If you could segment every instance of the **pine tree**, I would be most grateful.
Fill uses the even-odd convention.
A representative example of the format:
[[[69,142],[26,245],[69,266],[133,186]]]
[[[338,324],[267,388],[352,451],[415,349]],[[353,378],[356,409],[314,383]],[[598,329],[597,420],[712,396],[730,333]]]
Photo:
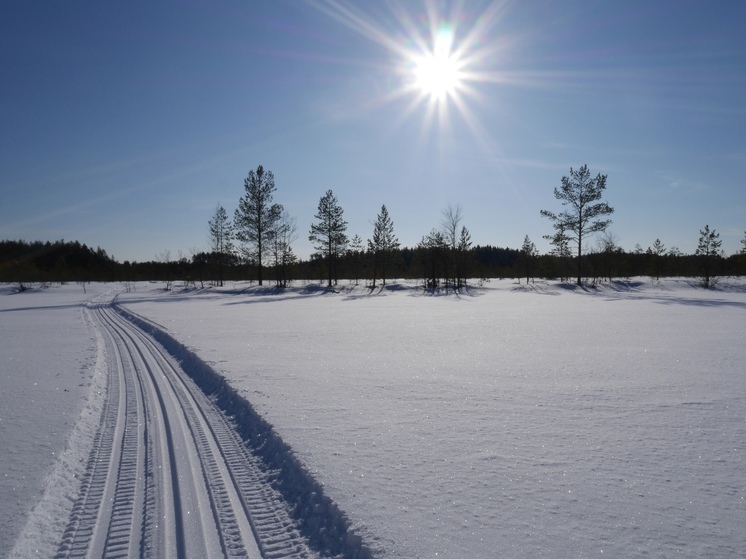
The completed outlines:
[[[355,282],[356,287],[359,283],[361,260],[364,247],[362,238],[359,235],[355,234],[350,242],[349,249],[354,268]]]
[[[390,217],[386,206],[382,205],[381,211],[378,215],[374,226],[373,237],[368,242],[369,249],[373,256],[373,288],[375,286],[377,271],[380,268],[382,284],[386,286],[386,265],[391,251],[398,249],[400,245],[398,239],[394,234],[393,222]]]
[[[276,189],[273,172],[264,170],[260,164],[255,172],[252,170],[244,181],[245,194],[240,200],[234,215],[235,237],[247,245],[246,255],[256,263],[258,270],[257,277],[259,286],[263,284],[263,261],[266,257],[265,252],[271,241],[275,226],[284,208],[280,204],[272,203],[273,195]]]
[[[210,247],[217,266],[217,278],[218,286],[223,286],[224,276],[224,267],[234,250],[233,242],[234,236],[233,226],[226,211],[222,206],[218,206],[216,209],[212,219],[208,221],[210,236]]]
[[[654,258],[654,268],[657,282],[660,278],[661,258],[665,255],[666,251],[664,244],[657,237],[652,247],[651,252]]]
[[[701,267],[702,272],[701,283],[704,288],[708,288],[715,283],[713,280],[713,273],[714,261],[719,255],[719,251],[722,243],[719,239],[720,235],[714,229],[710,232],[709,225],[706,225],[704,230],[700,230],[700,236],[698,245],[695,254],[700,257]]]
[[[470,232],[465,226],[462,226],[457,246],[458,262],[457,284],[459,289],[460,288],[465,285],[468,277],[472,242]]]
[[[527,284],[534,274],[534,265],[536,258],[538,255],[538,251],[534,243],[530,239],[528,235],[526,235],[521,249],[521,254],[524,264],[524,269],[526,274]]]
[[[314,248],[327,258],[328,268],[328,286],[330,287],[337,282],[336,273],[336,262],[339,256],[344,250],[348,242],[346,234],[347,223],[343,218],[343,211],[332,191],[328,190],[320,200],[315,218],[320,221],[311,225],[309,240],[316,243]]]
[[[438,288],[441,274],[444,278],[446,274],[445,267],[446,255],[449,247],[441,231],[434,229],[427,235],[423,237],[417,248],[422,256],[423,266],[423,276],[426,278],[425,283],[426,288],[434,289]]]
[[[569,177],[563,177],[561,187],[554,189],[555,198],[562,201],[562,205],[570,208],[558,214],[545,210],[541,210],[541,215],[551,220],[556,230],[562,230],[564,235],[569,232],[568,239],[576,243],[577,247],[578,269],[577,285],[581,285],[582,271],[582,259],[583,241],[588,235],[603,231],[607,228],[611,220],[600,220],[599,217],[612,214],[615,210],[605,202],[600,202],[601,198],[606,187],[607,176],[599,174],[592,179],[587,165],[583,165],[577,172],[571,168]]]

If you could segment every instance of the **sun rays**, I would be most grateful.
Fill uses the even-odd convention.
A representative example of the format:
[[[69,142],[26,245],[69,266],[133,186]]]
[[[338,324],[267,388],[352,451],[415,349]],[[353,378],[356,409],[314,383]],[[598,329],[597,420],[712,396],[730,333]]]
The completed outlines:
[[[441,5],[431,1],[421,4],[425,9],[418,12],[412,10],[410,5],[389,5],[386,13],[372,15],[346,4],[332,0],[322,3],[312,3],[315,7],[340,23],[380,45],[391,54],[389,69],[383,69],[392,76],[394,84],[367,109],[398,102],[402,107],[401,122],[422,114],[422,136],[427,137],[435,130],[445,131],[457,121],[466,125],[483,149],[494,143],[478,118],[478,106],[486,98],[481,92],[482,87],[500,81],[493,70],[503,42],[495,40],[494,28],[505,7],[505,3],[497,0],[477,14],[468,3],[455,3],[449,13],[441,11]]]
[[[420,56],[413,57],[413,86],[436,101],[441,101],[445,98],[454,95],[461,85],[462,76],[461,69],[462,62],[452,53],[453,31],[449,26],[443,25],[437,32],[432,51]]]

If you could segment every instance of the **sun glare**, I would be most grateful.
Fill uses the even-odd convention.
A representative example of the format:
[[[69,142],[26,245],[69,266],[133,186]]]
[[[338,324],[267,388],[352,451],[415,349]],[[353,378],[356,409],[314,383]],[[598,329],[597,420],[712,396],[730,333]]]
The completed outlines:
[[[455,93],[461,83],[461,76],[459,60],[452,52],[453,33],[450,28],[442,27],[436,35],[432,52],[426,54],[413,57],[414,67],[413,71],[414,77],[414,86],[423,93],[435,99],[441,100]]]
[[[439,0],[424,0],[415,11],[410,3],[390,3],[391,12],[382,17],[377,9],[366,10],[337,0],[324,0],[313,5],[342,24],[377,43],[393,54],[395,79],[387,80],[385,93],[369,103],[371,108],[390,102],[400,103],[402,121],[415,115],[422,115],[423,138],[434,125],[446,130],[454,116],[460,119],[487,149],[492,149],[490,136],[483,127],[475,111],[477,105],[482,99],[480,91],[482,85],[506,81],[505,77],[489,69],[499,57],[500,46],[506,42],[505,37],[498,41],[493,28],[505,9],[508,0],[493,0],[475,12],[467,2],[457,2],[447,11]],[[377,6],[377,3],[363,3],[367,6]]]

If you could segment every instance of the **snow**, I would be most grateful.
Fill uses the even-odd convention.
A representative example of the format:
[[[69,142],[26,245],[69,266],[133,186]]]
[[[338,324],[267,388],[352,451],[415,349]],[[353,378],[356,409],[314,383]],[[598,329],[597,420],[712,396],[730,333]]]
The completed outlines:
[[[743,475],[746,434],[746,285],[741,281],[724,281],[714,290],[705,291],[684,280],[666,280],[655,286],[644,279],[585,290],[542,281],[528,287],[511,281],[494,281],[460,296],[425,294],[413,284],[398,282],[384,291],[345,287],[332,294],[312,283],[281,291],[239,283],[220,289],[163,291],[161,284],[142,284],[117,298],[121,306],[150,320],[195,352],[231,383],[271,425],[351,521],[355,530],[380,557],[520,557],[673,556],[746,557],[746,482]],[[33,292],[13,295],[7,287],[0,298],[2,480],[0,554],[8,553],[33,507],[42,518],[52,505],[40,502],[41,492],[60,452],[71,447],[72,421],[96,401],[88,385],[95,374],[96,344],[79,305],[88,298],[77,285]],[[48,480],[47,495],[58,482]],[[98,291],[121,286],[94,286]]]
[[[0,289],[0,418],[0,557],[8,554],[16,539],[18,544],[13,557],[35,554],[39,546],[49,549],[59,543],[60,534],[69,513],[68,501],[76,489],[75,472],[89,442],[90,416],[95,414],[97,384],[97,341],[83,314],[84,303],[105,287],[96,285],[85,294],[80,285],[37,289],[19,293],[11,286],[3,285]],[[20,533],[27,522],[28,529]]]

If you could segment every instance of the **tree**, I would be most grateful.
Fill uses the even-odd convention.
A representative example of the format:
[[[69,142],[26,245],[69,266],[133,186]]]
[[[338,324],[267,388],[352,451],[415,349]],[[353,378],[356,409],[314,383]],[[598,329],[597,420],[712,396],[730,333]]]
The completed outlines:
[[[551,220],[555,229],[568,233],[568,239],[576,243],[577,247],[578,265],[577,285],[581,285],[583,240],[589,235],[605,230],[612,221],[608,219],[604,220],[596,218],[614,213],[614,209],[605,202],[600,201],[606,186],[607,176],[599,174],[592,179],[587,165],[583,165],[577,172],[571,168],[569,177],[563,177],[561,187],[554,189],[555,198],[561,201],[563,206],[569,206],[568,209],[558,214],[545,210],[541,210],[541,215]]]
[[[417,247],[423,258],[423,275],[425,278],[425,288],[434,289],[438,288],[442,269],[442,276],[446,275],[444,263],[448,247],[442,232],[434,228],[428,235],[423,237]]]
[[[350,252],[349,255],[352,261],[354,267],[355,283],[356,287],[359,283],[360,269],[362,255],[364,247],[362,238],[358,235],[356,233],[350,242],[349,248]]]
[[[400,245],[397,237],[394,235],[393,222],[390,217],[386,206],[383,204],[381,210],[374,225],[373,237],[368,242],[368,246],[373,256],[373,288],[375,286],[377,270],[380,269],[382,281],[382,285],[386,286],[386,264],[391,251],[398,249]]]
[[[741,250],[740,249],[740,254],[745,255],[746,255],[746,230],[744,233],[744,238],[740,241],[743,246]]]
[[[700,258],[702,274],[701,283],[704,288],[708,288],[714,284],[712,276],[713,274],[713,266],[715,259],[719,256],[719,252],[722,241],[719,240],[720,235],[714,229],[710,232],[709,225],[706,225],[704,230],[700,230],[700,236],[698,246],[695,253]]]
[[[224,268],[233,253],[234,247],[233,243],[234,235],[233,225],[229,219],[226,211],[222,206],[218,206],[211,220],[209,220],[210,248],[216,260],[218,286],[223,286],[224,276]]]
[[[660,279],[660,272],[661,258],[666,254],[666,249],[664,245],[657,237],[651,249],[651,253],[654,258],[654,268],[656,279],[656,281]]]
[[[467,277],[469,269],[469,258],[472,245],[471,236],[469,230],[464,226],[462,226],[457,247],[458,260],[457,275],[457,283],[459,288],[466,284]]]
[[[348,242],[346,234],[347,223],[343,218],[343,211],[332,191],[328,190],[325,195],[321,197],[315,218],[320,221],[311,225],[309,240],[317,244],[314,248],[327,258],[328,270],[328,286],[331,287],[337,281],[336,274],[336,260],[344,250]]]
[[[273,195],[276,189],[273,172],[264,170],[260,164],[255,172],[252,170],[244,181],[245,195],[239,200],[239,205],[234,214],[235,237],[247,245],[246,255],[257,263],[258,269],[257,277],[259,285],[263,284],[263,261],[265,257],[265,251],[275,230],[275,225],[280,217],[283,208],[280,204],[272,203]]]
[[[598,240],[597,244],[599,253],[601,257],[601,275],[605,276],[610,283],[612,280],[614,265],[614,261],[617,260],[617,256],[622,253],[622,249],[618,244],[618,238],[612,232],[607,230],[603,234]],[[642,254],[642,250],[640,247],[640,254]]]
[[[536,259],[538,255],[538,251],[534,243],[530,239],[528,235],[526,235],[521,249],[521,254],[523,259],[527,282],[528,285],[530,279],[534,274],[534,267]]]
[[[457,270],[458,228],[462,219],[462,209],[459,204],[453,205],[449,204],[442,212],[442,216],[441,225],[443,238],[446,244],[450,248],[452,264],[452,270],[453,286],[456,290],[457,278],[458,274]]]
[[[165,249],[160,253],[156,256],[156,260],[161,263],[163,267],[166,285],[165,288],[166,291],[171,291],[173,281],[172,272],[173,263],[172,265],[171,251],[169,249]]]
[[[283,211],[275,225],[274,231],[272,232],[270,245],[272,254],[274,261],[276,286],[284,288],[288,286],[288,268],[296,263],[297,259],[292,249],[292,244],[297,238],[296,218],[290,217],[286,211]]]
[[[551,254],[559,258],[560,270],[560,280],[564,282],[566,278],[565,269],[565,260],[570,256],[569,245],[569,237],[565,233],[563,227],[558,227],[553,235],[544,235],[543,238],[549,240],[553,248]]]

